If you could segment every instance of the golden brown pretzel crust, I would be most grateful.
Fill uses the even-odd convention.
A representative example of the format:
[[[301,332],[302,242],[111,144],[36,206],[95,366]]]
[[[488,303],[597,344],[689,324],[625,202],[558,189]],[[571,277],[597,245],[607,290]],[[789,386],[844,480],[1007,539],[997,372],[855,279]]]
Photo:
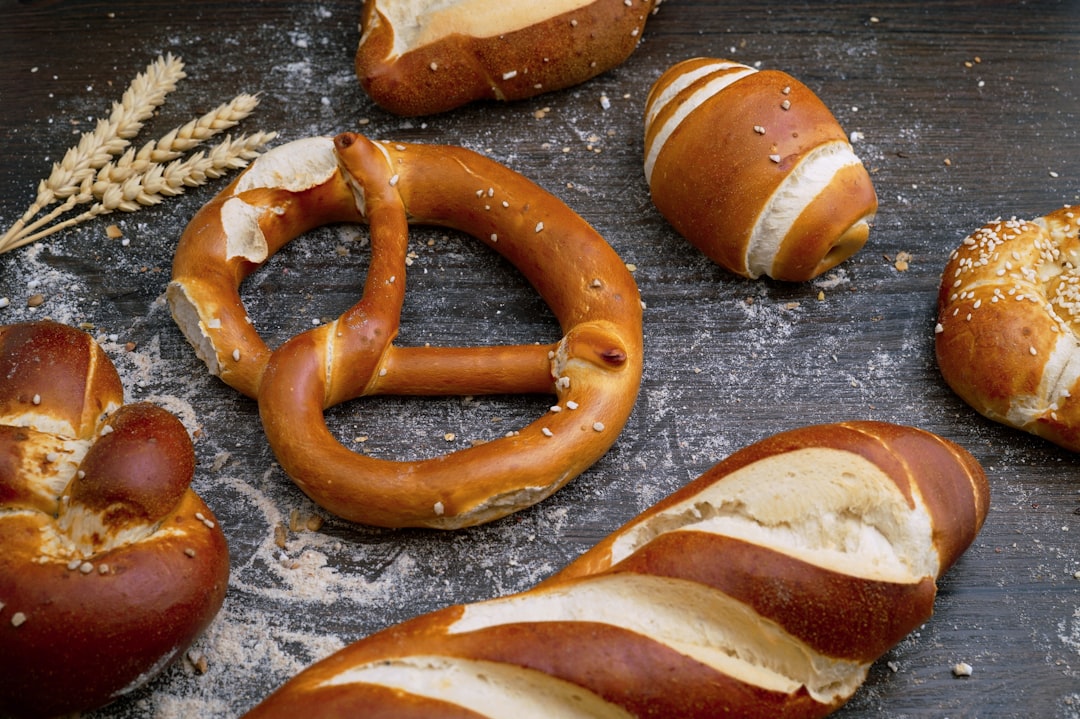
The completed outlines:
[[[936,353],[940,371],[951,388],[978,412],[995,421],[1036,434],[1073,451],[1080,451],[1080,276],[1079,208],[1065,207],[1035,220],[995,220],[967,236],[953,253],[944,270],[938,300]]]
[[[318,139],[298,149],[328,153],[319,185],[297,191],[262,187],[245,190],[244,175],[194,219],[178,248],[170,294],[175,316],[195,346],[225,381],[258,398],[266,435],[286,473],[316,502],[346,519],[385,526],[459,527],[495,519],[541,500],[598,460],[614,442],[634,406],[642,368],[641,301],[631,275],[610,246],[565,204],[515,172],[463,148],[375,142],[347,133],[334,140]],[[468,348],[394,346],[405,287],[408,223],[448,226],[476,236],[515,265],[548,303],[566,335],[557,343]],[[228,255],[228,247],[239,244],[222,208],[241,199],[255,216],[268,249],[261,261],[322,216],[305,198],[317,195],[335,219],[350,212],[371,226],[372,257],[362,299],[336,321],[301,334],[271,353],[245,317],[236,286],[256,266],[247,258]],[[510,436],[433,459],[411,462],[379,460],[352,452],[332,437],[321,414],[326,408],[355,397],[379,394],[455,395],[517,392],[555,394],[553,410]],[[296,148],[283,147],[277,151],[289,156]],[[262,158],[249,171],[260,174]]]
[[[675,64],[653,85],[647,102],[645,125],[646,172],[655,206],[683,236],[715,262],[733,272],[753,278],[765,275],[781,280],[805,281],[825,272],[854,254],[865,244],[878,201],[865,166],[856,158],[841,126],[813,91],[787,73],[771,70],[760,71],[728,60],[696,58]]]
[[[872,422],[809,426],[779,434],[739,451],[626,525],[553,577],[526,592],[475,604],[454,606],[404,622],[359,641],[300,673],[247,715],[251,719],[286,716],[302,705],[313,718],[345,716],[338,707],[363,706],[370,716],[441,716],[466,709],[483,716],[506,716],[516,708],[541,716],[546,702],[565,702],[587,716],[654,716],[675,719],[716,716],[813,718],[826,715],[847,701],[862,682],[871,663],[932,615],[936,579],[955,562],[979,532],[988,510],[989,492],[985,474],[971,455],[951,442],[915,428]]]
[[[0,548],[0,715],[51,716],[96,708],[147,682],[184,651],[212,620],[222,604],[228,580],[228,547],[211,511],[189,487],[194,469],[194,452],[184,426],[166,410],[144,403],[123,405],[120,378],[106,356],[87,334],[49,321],[0,327]]]
[[[529,18],[536,21],[522,28],[513,16],[526,13],[527,7],[540,8],[546,3],[517,3],[517,9],[496,13],[489,8],[467,6],[491,3],[465,1],[456,9],[439,8],[435,14],[426,8],[417,8],[420,17],[410,14],[405,23],[419,23],[424,30],[457,23],[475,26],[482,36],[456,31],[430,41],[423,39],[397,51],[394,47],[411,28],[395,27],[389,18],[394,0],[365,0],[362,12],[362,34],[355,58],[356,72],[362,87],[377,104],[398,115],[413,116],[443,112],[476,100],[517,100],[579,84],[624,62],[640,42],[646,19],[658,3],[653,0],[596,0],[580,3],[580,7],[552,15],[552,9]],[[504,8],[513,8],[515,4],[501,3]]]

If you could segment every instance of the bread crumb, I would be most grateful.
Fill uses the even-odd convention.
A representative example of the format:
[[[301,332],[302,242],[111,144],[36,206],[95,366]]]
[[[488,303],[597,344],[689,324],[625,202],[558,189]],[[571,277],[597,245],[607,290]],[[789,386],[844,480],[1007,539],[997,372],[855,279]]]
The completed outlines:
[[[952,669],[952,673],[957,677],[968,677],[972,675],[973,669],[971,665],[965,662],[957,662]]]
[[[901,251],[897,253],[895,260],[894,266],[898,271],[903,272],[909,270],[909,264],[912,258],[911,254],[905,251]]]
[[[106,227],[106,236],[110,239],[117,239],[123,236],[123,233],[120,229],[116,224],[111,224]]]

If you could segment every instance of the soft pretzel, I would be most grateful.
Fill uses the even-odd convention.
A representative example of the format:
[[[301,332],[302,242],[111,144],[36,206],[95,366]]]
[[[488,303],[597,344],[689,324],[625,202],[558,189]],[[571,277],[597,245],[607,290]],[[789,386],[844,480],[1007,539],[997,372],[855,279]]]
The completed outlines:
[[[191,441],[181,422],[162,408],[146,403],[124,404],[120,377],[103,351],[86,333],[50,321],[0,327],[0,677],[0,716],[50,717],[99,707],[150,680],[189,646],[215,616],[223,601],[229,573],[227,544],[212,512],[189,487],[195,463]]]
[[[565,204],[513,171],[463,148],[375,142],[354,134],[297,141],[268,152],[195,217],[178,246],[169,294],[175,318],[212,371],[242,391],[257,398],[266,435],[285,472],[322,507],[352,521],[385,526],[457,527],[492,520],[540,501],[595,462],[614,442],[633,409],[642,369],[641,302],[631,275],[611,247]],[[405,288],[407,236],[409,222],[456,228],[479,238],[514,264],[547,302],[565,333],[557,343],[467,348],[394,346]],[[354,453],[334,439],[322,418],[324,409],[357,396],[382,394],[457,395],[552,392],[557,399],[544,417],[505,437],[428,460],[402,463]],[[271,353],[247,318],[237,290],[239,282],[280,247],[313,225],[336,220],[362,221],[370,224],[372,255],[362,299],[337,320],[303,333]]]
[[[502,0],[365,0],[362,11],[361,36],[355,60],[357,74],[363,88],[378,105],[399,115],[414,116],[446,111],[475,100],[516,100],[579,84],[626,61],[640,42],[646,19],[661,0],[547,0],[543,2],[506,2]]]
[[[966,402],[989,419],[1036,434],[1073,451],[1080,451],[1080,223],[1079,208],[1065,207],[1035,220],[995,220],[967,236],[952,254],[944,270],[938,300],[936,353],[940,371],[951,388]]]
[[[601,542],[552,578],[523,593],[437,611],[373,634],[304,670],[252,710],[246,718],[353,716],[393,717],[783,717],[803,719],[824,716],[848,700],[864,680],[871,663],[932,615],[936,579],[958,559],[979,532],[988,508],[988,486],[982,469],[967,451],[935,435],[913,428],[872,421],[805,427],[776,435],[732,455]]]
[[[779,280],[806,281],[832,268],[864,247],[878,203],[870,177],[835,118],[814,92],[785,72],[760,70],[727,60],[696,58],[675,64],[654,83],[647,100],[645,115],[645,172],[655,205],[678,232],[716,263],[739,275],[755,278],[765,275]]]

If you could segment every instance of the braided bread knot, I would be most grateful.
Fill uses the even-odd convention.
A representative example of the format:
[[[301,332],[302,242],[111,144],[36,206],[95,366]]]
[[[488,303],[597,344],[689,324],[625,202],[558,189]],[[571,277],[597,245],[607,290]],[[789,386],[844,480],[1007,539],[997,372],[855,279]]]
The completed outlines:
[[[108,358],[86,333],[50,321],[0,327],[0,547],[0,675],[0,715],[50,716],[99,707],[150,680],[181,653],[203,631],[222,605],[228,578],[228,550],[213,513],[189,487],[196,462],[190,439],[182,423],[166,410],[148,403],[124,404],[121,380]]]

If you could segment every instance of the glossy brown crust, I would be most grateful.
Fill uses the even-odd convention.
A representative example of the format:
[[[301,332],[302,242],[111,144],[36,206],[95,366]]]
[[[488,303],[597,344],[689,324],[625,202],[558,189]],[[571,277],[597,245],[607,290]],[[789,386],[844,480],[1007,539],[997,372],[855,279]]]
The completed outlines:
[[[172,272],[173,283],[182,283],[189,293],[197,295],[205,313],[220,319],[220,328],[213,329],[217,345],[237,350],[237,359],[226,357],[220,360],[220,376],[223,381],[249,397],[256,397],[261,376],[271,352],[251,323],[237,289],[240,283],[290,240],[317,226],[338,222],[360,222],[363,218],[351,193],[335,183],[321,183],[301,191],[260,187],[240,192],[235,191],[250,166],[213,199],[199,210],[185,228],[174,255]],[[229,256],[221,219],[222,206],[235,197],[257,207],[281,208],[281,212],[266,212],[259,216],[258,223],[268,243],[268,254],[262,262],[254,262],[241,255]]]
[[[830,142],[847,142],[846,134],[827,107],[813,91],[787,73],[765,69],[740,78],[694,108],[678,124],[657,155],[649,182],[654,205],[676,230],[713,261],[735,273],[750,277],[757,276],[747,262],[747,250],[755,224],[772,196],[799,163],[816,148]],[[860,163],[841,170],[827,189],[808,203],[780,243],[770,275],[778,280],[805,281],[827,271],[861,249],[869,234],[857,221],[874,216],[878,201],[867,171]],[[658,133],[670,119],[685,110],[683,104],[720,74],[739,72],[739,66],[701,77],[685,87],[645,124],[646,147],[659,140]],[[721,61],[697,58],[674,65],[653,85],[648,104],[649,112],[661,93],[684,74]]]
[[[411,48],[401,55],[392,55],[394,30],[378,6],[394,0],[365,0],[361,18],[362,37],[355,58],[355,67],[361,86],[376,103],[391,112],[408,117],[444,112],[476,100],[517,100],[579,84],[624,62],[639,44],[646,20],[657,3],[652,0],[597,0],[577,10],[551,17],[529,27],[484,38],[453,34],[427,45]]]
[[[266,436],[285,472],[320,506],[351,521],[384,526],[458,527],[490,521],[542,500],[593,464],[614,442],[634,407],[642,370],[641,300],[632,277],[621,259],[594,229],[561,201],[517,173],[474,152],[457,147],[375,142],[349,132],[334,139],[332,173],[302,195],[322,198],[319,205],[291,203],[286,189],[268,190],[262,196],[229,188],[185,230],[174,266],[173,285],[206,316],[221,320],[210,333],[221,378],[245,392],[256,391]],[[515,265],[548,304],[565,334],[558,342],[468,348],[395,346],[406,283],[409,224],[439,225],[471,234]],[[229,238],[220,212],[224,203],[240,198],[276,224],[259,224],[269,249],[266,259],[304,228],[339,217],[357,206],[359,195],[363,205],[355,210],[371,228],[371,258],[362,298],[337,320],[296,336],[271,352],[248,321],[236,287],[253,264],[226,254]],[[554,395],[558,409],[509,436],[428,460],[400,462],[361,455],[337,442],[322,418],[326,408],[357,397],[380,394],[469,395],[494,393],[541,393]]]
[[[613,566],[610,547],[638,525],[672,506],[694,498],[740,469],[760,460],[808,448],[827,448],[856,453],[878,466],[911,501],[912,511],[928,510],[942,573],[974,539],[988,510],[988,484],[980,466],[965,450],[939,437],[914,428],[874,422],[853,422],[801,428],[773,436],[739,451],[616,532],[547,581],[510,599],[524,605],[531,596],[571,589],[606,576],[632,582],[637,577],[676,579],[671,591],[680,592],[692,582],[743,603],[805,643],[805,650],[829,658],[847,658],[867,666],[931,616],[936,575],[906,584],[866,580],[811,565],[768,547],[698,530],[663,533]],[[828,703],[815,700],[804,686],[789,693],[769,690],[724,674],[641,633],[594,621],[529,621],[481,626],[474,617],[466,630],[458,625],[470,607],[458,605],[410,620],[363,639],[303,671],[248,714],[249,719],[283,717],[306,701],[312,718],[345,716],[334,710],[318,713],[318,699],[331,685],[336,696],[350,689],[357,701],[386,712],[398,705],[414,709],[412,694],[359,683],[330,684],[350,669],[416,657],[450,657],[526,667],[582,687],[635,716],[668,718],[725,716],[813,718],[828,715],[847,699],[842,695]]]
[[[995,421],[1035,434],[1072,451],[1080,451],[1080,387],[1073,357],[1080,313],[1073,287],[1077,286],[1080,251],[1080,208],[1065,207],[1033,220],[1008,219],[991,221],[962,240],[945,267],[939,292],[935,349],[938,366],[947,384],[977,412]]]
[[[0,365],[25,369],[0,379],[0,397],[21,397],[22,390],[10,386],[13,378],[40,393],[41,401],[26,415],[4,412],[0,435],[0,595],[0,716],[48,717],[97,708],[148,681],[184,651],[212,620],[223,602],[228,578],[228,549],[211,510],[189,489],[195,454],[183,425],[167,411],[147,404],[115,405],[121,398],[115,369],[88,334],[54,323],[44,322],[0,328]],[[57,435],[38,429],[43,417],[87,417],[78,437]],[[70,479],[49,491],[47,485],[72,461]],[[90,445],[83,457],[72,448],[80,443]]]
[[[107,409],[122,402],[123,390],[118,373],[102,350],[84,332],[78,332],[58,323],[45,321],[38,323],[23,323],[0,327],[0,391],[0,421],[11,423],[24,414],[41,412],[70,425],[72,437],[84,438],[92,433]]]

